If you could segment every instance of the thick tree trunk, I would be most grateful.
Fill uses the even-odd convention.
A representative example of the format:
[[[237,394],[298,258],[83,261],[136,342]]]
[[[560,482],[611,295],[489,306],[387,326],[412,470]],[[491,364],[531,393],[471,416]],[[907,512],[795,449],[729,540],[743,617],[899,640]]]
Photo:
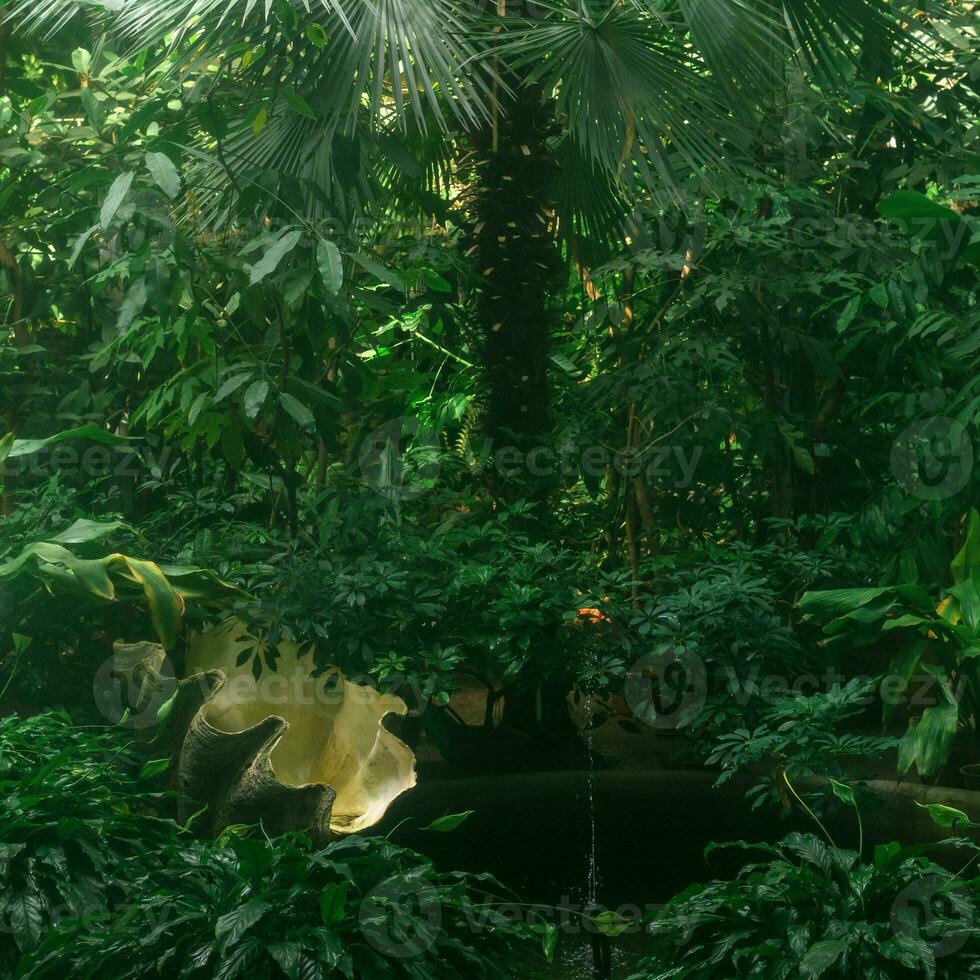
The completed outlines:
[[[507,79],[517,95],[502,102],[497,123],[477,136],[479,159],[473,235],[480,271],[485,281],[478,298],[478,311],[484,334],[484,358],[488,397],[486,424],[491,435],[502,444],[511,432],[519,436],[543,432],[547,425],[549,398],[548,372],[549,336],[554,320],[552,296],[564,286],[564,264],[555,237],[555,213],[549,202],[550,186],[556,163],[548,141],[554,130],[553,114],[536,86],[522,87],[519,79]]]

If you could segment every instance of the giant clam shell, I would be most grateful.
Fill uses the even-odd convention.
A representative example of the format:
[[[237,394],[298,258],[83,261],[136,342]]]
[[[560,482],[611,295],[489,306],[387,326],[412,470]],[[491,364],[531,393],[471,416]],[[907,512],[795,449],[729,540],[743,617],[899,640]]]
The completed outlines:
[[[395,798],[416,784],[415,759],[410,749],[382,725],[387,714],[404,715],[408,711],[402,699],[350,681],[336,668],[315,675],[312,648],[281,641],[273,656],[239,621],[232,620],[191,640],[185,677],[178,682],[159,741],[176,762],[177,788],[189,798],[208,807],[204,817],[213,833],[231,824],[260,822],[271,834],[307,828],[320,837],[359,832],[377,824]],[[165,651],[154,643],[116,644],[116,672],[127,676],[140,704],[151,704],[168,682]]]

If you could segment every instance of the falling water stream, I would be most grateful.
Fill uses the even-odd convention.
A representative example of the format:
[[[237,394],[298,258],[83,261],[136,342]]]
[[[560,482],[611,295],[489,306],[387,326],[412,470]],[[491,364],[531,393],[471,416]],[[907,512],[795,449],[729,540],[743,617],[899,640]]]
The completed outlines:
[[[589,828],[589,850],[586,887],[586,906],[593,909],[597,903],[597,839],[594,784],[593,721],[593,704],[591,696],[586,696],[586,723],[584,731],[584,738],[586,749],[587,777],[586,776]]]
[[[587,695],[585,704],[586,722],[584,733],[584,740],[586,748],[586,776],[589,829],[589,849],[586,884],[586,898],[585,911],[588,916],[597,916],[602,910],[598,903],[597,830],[595,798],[593,731],[593,702],[591,697]],[[611,980],[611,952],[609,938],[590,925],[589,934],[593,960],[593,974],[596,980]]]

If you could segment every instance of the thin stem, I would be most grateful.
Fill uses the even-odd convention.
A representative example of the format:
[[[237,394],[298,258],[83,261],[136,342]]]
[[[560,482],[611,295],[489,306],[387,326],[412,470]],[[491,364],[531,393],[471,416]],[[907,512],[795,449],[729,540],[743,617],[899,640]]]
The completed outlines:
[[[838,847],[827,829],[813,811],[799,795],[791,783],[784,768],[781,773],[786,786],[791,793],[807,813],[811,817],[821,830],[828,840],[832,847]]]

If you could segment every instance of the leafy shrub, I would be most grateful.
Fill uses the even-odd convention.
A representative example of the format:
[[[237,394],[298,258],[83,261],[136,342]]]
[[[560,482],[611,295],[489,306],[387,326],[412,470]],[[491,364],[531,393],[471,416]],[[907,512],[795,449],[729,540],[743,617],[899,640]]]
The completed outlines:
[[[911,717],[898,754],[899,772],[904,776],[914,764],[921,776],[937,776],[949,760],[958,731],[967,736],[975,755],[977,718],[980,713],[980,678],[976,658],[980,634],[980,512],[973,508],[969,515],[965,540],[950,564],[951,584],[937,597],[916,583],[808,592],[800,599],[800,607],[807,616],[823,622],[827,650],[845,650],[850,654],[863,647],[884,648],[888,639],[897,637],[897,647],[888,672],[901,683],[883,706],[884,722],[889,723],[910,679],[920,672],[931,676],[936,683],[932,702],[917,716]]]
[[[74,728],[65,714],[48,714],[25,720],[0,720],[0,800],[5,818],[0,826],[0,975],[25,977],[214,978],[418,977],[457,978],[506,976],[521,964],[528,930],[514,925],[500,905],[513,902],[491,878],[438,872],[424,857],[381,838],[346,837],[318,850],[302,833],[272,840],[250,836],[251,828],[232,828],[217,841],[197,841],[183,827],[157,814],[165,795],[148,791],[148,781],[163,769],[159,761],[138,768],[135,756],[115,733]]]
[[[124,905],[108,916],[67,922],[52,932],[22,971],[26,978],[110,976],[117,980],[144,980],[151,977],[208,978],[290,978],[294,980],[332,976],[352,978],[470,978],[520,975],[520,941],[508,918],[483,901],[496,890],[488,879],[438,873],[422,856],[381,839],[347,837],[316,851],[306,836],[297,833],[272,841],[236,837],[212,844],[171,845],[159,853],[156,866],[131,884]]]
[[[154,815],[153,806],[159,797],[147,791],[146,780],[160,769],[155,762],[138,771],[130,751],[114,735],[73,728],[66,714],[44,714],[24,721],[12,716],[0,720],[0,902],[0,973],[10,969],[19,953],[34,949],[44,932],[63,919],[110,907],[121,901],[129,873],[127,863],[141,859],[148,851],[175,839],[180,827]]]
[[[863,763],[897,746],[899,740],[885,736],[874,736],[839,730],[845,721],[863,712],[873,690],[873,681],[853,680],[807,697],[788,693],[764,712],[761,723],[752,730],[741,728],[717,737],[707,763],[720,765],[722,772],[714,785],[722,785],[738,772],[749,771],[759,773],[759,778],[748,792],[755,808],[767,802],[786,802],[786,782],[817,777],[843,778],[851,765]]]
[[[768,856],[768,863],[746,865],[735,880],[693,885],[672,899],[651,924],[654,948],[631,980],[728,980],[733,977],[764,977],[770,980],[851,980],[898,980],[917,977],[960,978],[980,976],[980,878],[962,879],[926,857],[927,845],[903,847],[894,842],[876,847],[872,863],[865,863],[856,852],[833,847],[813,835],[793,833],[777,844],[727,845],[755,849]],[[950,840],[946,844],[959,844],[976,852],[979,848],[967,840]]]

